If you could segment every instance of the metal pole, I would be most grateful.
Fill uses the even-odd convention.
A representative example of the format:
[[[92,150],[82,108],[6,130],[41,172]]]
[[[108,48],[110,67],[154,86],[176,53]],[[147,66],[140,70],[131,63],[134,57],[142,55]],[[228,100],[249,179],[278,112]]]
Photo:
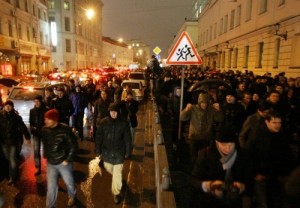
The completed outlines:
[[[183,107],[183,101],[184,87],[184,66],[183,68],[182,66],[181,73],[181,89],[180,104],[180,111],[178,112],[181,112]],[[179,117],[179,122],[178,135],[178,140],[182,139],[181,138],[181,136],[182,122],[180,120],[180,119]],[[186,66],[185,66],[186,69],[188,67]],[[179,116],[180,118],[180,115],[178,115]]]

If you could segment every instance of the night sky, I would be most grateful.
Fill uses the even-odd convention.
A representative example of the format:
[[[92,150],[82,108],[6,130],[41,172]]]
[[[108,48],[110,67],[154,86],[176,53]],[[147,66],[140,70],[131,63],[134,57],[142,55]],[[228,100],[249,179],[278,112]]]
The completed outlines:
[[[104,5],[103,10],[103,36],[110,37],[116,40],[123,38],[125,42],[126,40],[139,39],[143,42],[149,45],[152,53],[153,48],[157,46],[161,48],[162,50],[161,54],[162,58],[167,58],[168,54],[167,50],[170,46],[174,38],[183,24],[185,18],[191,18],[192,12],[192,0],[102,0]]]

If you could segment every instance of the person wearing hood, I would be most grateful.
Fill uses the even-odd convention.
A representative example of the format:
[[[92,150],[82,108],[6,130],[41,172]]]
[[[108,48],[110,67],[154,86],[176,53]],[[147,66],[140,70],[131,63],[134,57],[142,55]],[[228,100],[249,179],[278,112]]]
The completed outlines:
[[[198,103],[193,105],[190,103],[187,104],[185,109],[182,110],[180,114],[180,121],[186,121],[190,120],[188,140],[189,140],[191,163],[192,164],[194,163],[198,155],[198,151],[210,145],[213,138],[214,130],[214,124],[223,122],[223,114],[221,109],[219,103],[215,103],[211,105],[209,102],[209,95],[206,93],[200,93],[198,97]]]
[[[41,152],[40,154],[41,148],[41,130],[44,125],[44,115],[47,110],[47,109],[43,101],[43,96],[39,95],[34,98],[34,106],[30,111],[29,115],[30,131],[32,135],[33,141],[34,157],[35,169],[36,167],[35,175],[39,175],[41,172]]]
[[[18,161],[17,157],[21,150],[23,142],[23,135],[29,145],[30,143],[30,134],[20,115],[16,112],[14,108],[14,104],[11,100],[7,100],[4,104],[3,110],[0,111],[0,130],[1,134],[0,141],[2,151],[5,157],[9,162],[9,178],[8,185],[13,185],[17,179],[18,173]]]
[[[96,145],[96,151],[97,157],[101,158],[104,162],[104,167],[112,176],[112,184],[111,189],[114,196],[114,203],[118,205],[121,201],[121,189],[124,184],[122,184],[122,176],[123,166],[125,158],[129,158],[131,154],[132,146],[132,142],[129,124],[128,121],[123,119],[119,117],[120,111],[118,103],[111,103],[108,108],[109,112],[109,116],[102,119],[96,133],[96,137],[95,141]]]

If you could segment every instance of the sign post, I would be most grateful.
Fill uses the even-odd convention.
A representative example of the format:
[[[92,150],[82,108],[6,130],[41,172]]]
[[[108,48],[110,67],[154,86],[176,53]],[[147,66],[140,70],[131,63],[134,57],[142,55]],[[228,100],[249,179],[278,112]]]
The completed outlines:
[[[187,68],[187,65],[202,65],[202,61],[188,34],[185,30],[179,38],[170,53],[167,59],[166,64],[173,65],[185,65]],[[183,90],[184,82],[184,68],[182,68],[181,85],[181,89],[180,108],[180,112],[182,111],[183,105],[183,98],[184,88]],[[179,118],[178,140],[180,140],[181,135],[182,123]]]

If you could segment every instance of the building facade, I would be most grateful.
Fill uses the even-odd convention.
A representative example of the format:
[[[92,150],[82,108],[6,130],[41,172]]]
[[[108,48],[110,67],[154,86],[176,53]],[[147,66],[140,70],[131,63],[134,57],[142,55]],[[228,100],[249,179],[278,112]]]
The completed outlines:
[[[269,72],[276,74],[279,72],[285,72],[288,76],[295,77],[300,76],[300,9],[300,0],[258,0],[201,0],[195,1],[200,9],[197,9],[199,18],[198,39],[198,46],[197,50],[202,58],[204,67],[208,66],[212,69],[217,69],[226,70],[230,69],[243,71],[247,69],[253,71],[257,74],[262,74]]]
[[[102,9],[103,5],[101,0],[49,0],[49,21],[51,34],[52,56],[52,65],[55,70],[63,70],[61,71],[88,68],[95,68],[100,66],[102,62]]]
[[[108,37],[103,37],[103,41],[102,60],[102,65],[104,66],[123,67],[128,67],[133,61],[133,53],[126,43],[114,40]]]
[[[48,72],[51,67],[51,57],[50,36],[48,22],[47,0],[0,0],[0,74],[5,75],[43,74]]]

